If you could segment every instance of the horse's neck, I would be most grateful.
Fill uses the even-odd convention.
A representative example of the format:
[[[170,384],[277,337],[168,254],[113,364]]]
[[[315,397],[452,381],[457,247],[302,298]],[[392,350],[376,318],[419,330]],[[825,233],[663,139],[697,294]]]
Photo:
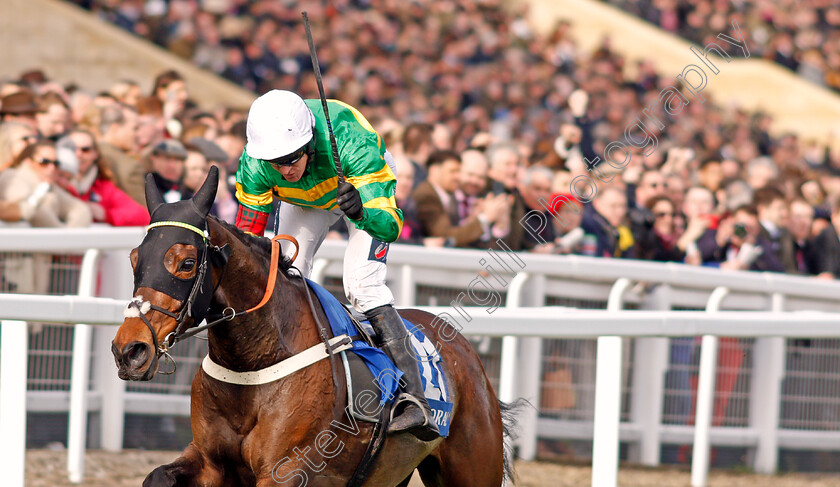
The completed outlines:
[[[256,370],[267,367],[289,357],[313,344],[312,331],[300,325],[309,321],[310,310],[298,286],[282,273],[278,272],[272,299],[263,307],[253,312],[215,326],[208,331],[210,356],[213,361],[231,370],[242,371]],[[238,312],[254,306],[263,296],[268,278],[268,265],[253,264],[253,257],[239,241],[237,246],[231,242],[232,253],[214,298],[214,305],[222,308],[230,306]]]

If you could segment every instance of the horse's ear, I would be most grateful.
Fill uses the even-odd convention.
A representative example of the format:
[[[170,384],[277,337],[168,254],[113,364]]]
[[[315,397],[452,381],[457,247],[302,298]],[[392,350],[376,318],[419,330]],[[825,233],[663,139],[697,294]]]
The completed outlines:
[[[215,166],[211,166],[207,177],[199,190],[195,194],[192,199],[200,214],[207,216],[213,204],[218,187],[219,175],[219,169]]]
[[[150,215],[153,215],[157,208],[165,203],[165,202],[156,185],[153,174],[149,173],[146,177],[145,188],[145,193],[147,208]]]

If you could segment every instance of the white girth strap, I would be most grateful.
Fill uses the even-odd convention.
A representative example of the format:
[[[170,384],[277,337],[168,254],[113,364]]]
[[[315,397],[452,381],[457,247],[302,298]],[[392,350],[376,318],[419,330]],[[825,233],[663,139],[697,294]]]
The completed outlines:
[[[217,380],[228,383],[240,385],[257,385],[266,384],[280,379],[330,356],[324,343],[319,343],[291,357],[266,368],[254,371],[238,372],[227,369],[217,364],[210,359],[209,354],[203,359],[202,366],[204,373]],[[350,338],[345,334],[330,339],[329,342],[335,353],[352,348],[352,341],[337,346],[335,345]]]

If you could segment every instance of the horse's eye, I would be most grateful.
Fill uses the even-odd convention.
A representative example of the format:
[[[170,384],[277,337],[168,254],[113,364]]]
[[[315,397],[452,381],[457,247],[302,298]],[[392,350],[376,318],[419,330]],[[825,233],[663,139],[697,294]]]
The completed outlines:
[[[184,260],[181,264],[180,269],[181,271],[188,272],[192,270],[195,266],[197,260],[190,258]]]

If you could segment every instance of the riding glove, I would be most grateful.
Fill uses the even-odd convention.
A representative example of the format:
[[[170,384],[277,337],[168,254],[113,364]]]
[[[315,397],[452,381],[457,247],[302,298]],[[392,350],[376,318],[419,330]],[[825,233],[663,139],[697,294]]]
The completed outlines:
[[[338,186],[337,193],[337,202],[341,210],[352,220],[361,220],[363,216],[363,208],[361,198],[359,192],[352,184],[345,181]]]

